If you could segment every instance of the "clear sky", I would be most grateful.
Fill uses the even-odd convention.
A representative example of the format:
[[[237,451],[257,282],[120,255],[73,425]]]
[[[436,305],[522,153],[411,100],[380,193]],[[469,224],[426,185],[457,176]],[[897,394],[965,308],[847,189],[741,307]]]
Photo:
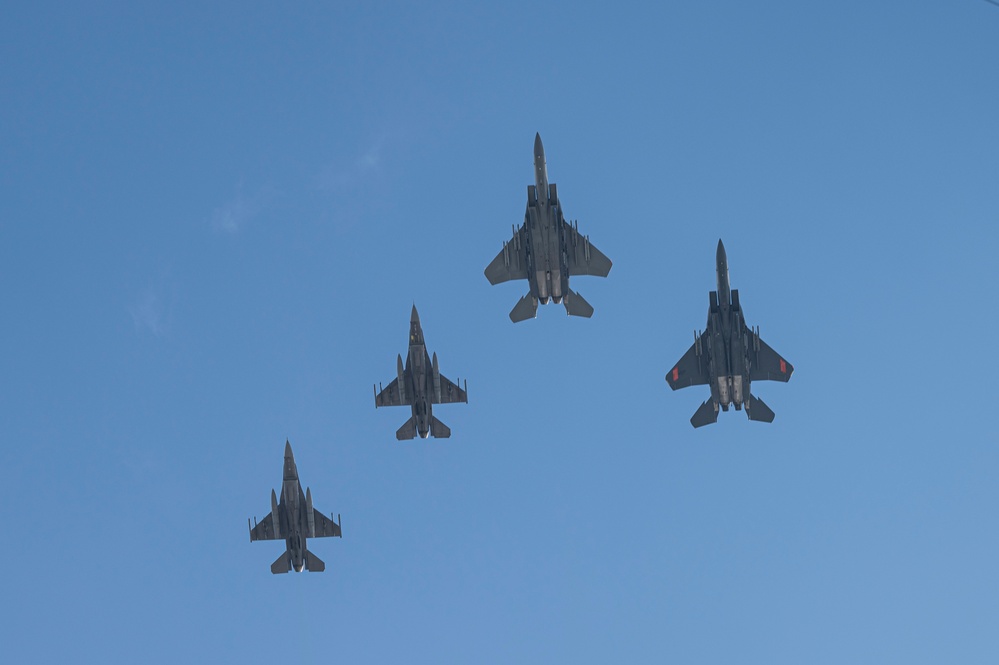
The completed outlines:
[[[718,2],[291,3],[12,3],[0,23],[0,499],[3,510],[0,655],[5,662],[474,663],[999,663],[999,436],[996,432],[999,214],[999,9],[981,0]],[[568,318],[561,306],[542,307],[536,320],[513,325],[506,316],[528,284],[489,285],[482,272],[523,217],[535,133],[540,131],[566,213],[615,264],[608,278],[572,280],[596,311],[592,320]],[[698,431],[687,422],[708,389],[669,390],[663,377],[703,327],[720,237],[749,323],[797,368],[791,382],[753,385],[778,416],[770,426],[731,411]],[[409,412],[373,407],[372,384],[392,380],[414,302],[444,375],[468,380],[470,403],[437,408],[453,438],[399,443],[393,436]],[[246,518],[266,516],[288,438],[318,509],[342,514],[344,538],[309,541],[327,572],[271,576],[281,543],[249,543]]]

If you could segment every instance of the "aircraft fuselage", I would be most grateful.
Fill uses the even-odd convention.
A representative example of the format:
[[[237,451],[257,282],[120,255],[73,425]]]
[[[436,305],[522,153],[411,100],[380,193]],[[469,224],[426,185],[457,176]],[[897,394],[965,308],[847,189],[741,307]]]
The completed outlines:
[[[534,148],[535,186],[528,191],[528,204],[529,208],[527,229],[530,247],[534,250],[528,253],[528,275],[531,292],[542,305],[553,301],[558,305],[568,290],[568,271],[564,254],[564,241],[562,229],[562,215],[556,187],[549,185],[544,148],[539,135],[537,135]]]

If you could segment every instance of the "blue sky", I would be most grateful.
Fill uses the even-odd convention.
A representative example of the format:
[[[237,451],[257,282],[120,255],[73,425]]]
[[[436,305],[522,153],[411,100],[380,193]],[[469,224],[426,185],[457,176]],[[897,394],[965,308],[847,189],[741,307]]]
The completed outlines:
[[[999,10],[985,2],[722,2],[708,3],[507,3],[491,9],[465,3],[213,4],[34,3],[7,9],[0,30],[0,342],[3,538],[0,649],[9,662],[402,662],[995,663],[999,653],[997,386],[996,330]],[[514,325],[506,318],[527,283],[490,286],[481,272],[523,217],[534,133],[540,131],[565,210],[615,264],[608,279],[572,280],[597,311],[591,320],[569,319],[560,306],[541,307],[537,320]],[[718,238],[723,238],[747,319],[797,369],[791,383],[753,386],[778,415],[770,426],[731,412],[696,432],[687,421],[708,391],[670,391],[662,378],[704,324]],[[288,437],[318,508],[343,514],[344,538],[311,543],[328,567],[324,574],[270,575],[280,544],[248,542],[245,519],[266,515]],[[373,408],[372,383],[391,381],[415,302],[443,374],[468,380],[470,403],[437,410],[452,439],[396,443],[405,410]]]

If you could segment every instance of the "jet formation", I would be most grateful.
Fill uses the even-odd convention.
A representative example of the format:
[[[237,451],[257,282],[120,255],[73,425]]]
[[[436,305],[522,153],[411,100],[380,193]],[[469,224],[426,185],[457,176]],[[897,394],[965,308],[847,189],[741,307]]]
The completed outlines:
[[[773,422],[776,414],[750,390],[753,381],[770,380],[788,382],[795,368],[760,339],[759,329],[746,326],[738,290],[731,289],[726,251],[720,239],[716,251],[717,290],[710,292],[706,330],[694,333],[694,343],[665,377],[672,390],[698,385],[710,385],[710,398],[701,404],[689,421],[696,428],[716,422],[719,410],[744,410],[751,421]],[[577,224],[565,221],[555,183],[549,184],[543,143],[537,133],[534,148],[535,185],[528,185],[528,201],[523,225],[514,228],[513,237],[484,271],[491,284],[526,278],[530,290],[508,315],[514,323],[536,317],[538,304],[562,303],[570,316],[592,317],[593,307],[569,287],[569,277],[579,275],[608,276],[612,262],[578,232]],[[413,305],[406,362],[397,355],[397,376],[387,386],[374,388],[375,407],[410,405],[412,415],[396,433],[397,440],[450,437],[452,431],[432,414],[433,404],[468,402],[467,389],[441,375],[436,354],[428,355],[418,312]],[[285,539],[286,549],[271,566],[272,573],[325,571],[325,563],[306,548],[307,537],[342,537],[339,515],[335,522],[313,508],[310,488],[303,493],[290,443],[286,442],[281,500],[272,489],[270,514],[260,522],[249,525],[251,541]]]
[[[737,290],[731,290],[726,251],[720,239],[716,253],[717,291],[709,292],[709,308],[706,328],[701,334],[695,333],[693,345],[666,376],[666,381],[673,390],[695,385],[710,385],[711,397],[698,408],[690,422],[695,428],[716,422],[719,409],[727,412],[731,404],[739,411],[744,407],[749,420],[772,422],[776,414],[761,400],[750,393],[751,381],[770,380],[788,382],[794,367],[759,338],[759,328],[751,329],[746,325]]]
[[[436,352],[432,358],[428,355],[417,309],[414,304],[411,315],[408,355],[404,367],[401,355],[397,356],[397,377],[383,389],[380,384],[375,394],[375,407],[411,405],[412,416],[396,433],[397,440],[408,440],[416,437],[427,438],[432,435],[436,438],[449,438],[452,431],[432,414],[432,404],[467,402],[467,381],[464,389],[440,374]]]
[[[536,134],[534,149],[535,185],[528,185],[528,198],[524,223],[513,231],[513,236],[485,270],[485,275],[491,284],[495,285],[506,281],[528,279],[529,293],[520,299],[509,315],[514,323],[536,317],[538,304],[562,303],[568,315],[586,317],[592,317],[593,307],[580,295],[569,289],[569,276],[582,275],[607,276],[612,266],[611,261],[589,242],[589,236],[580,236],[577,225],[565,221],[555,183],[549,184],[545,155],[540,134]]]
[[[307,538],[324,537],[343,537],[339,520],[335,522],[318,511],[314,510],[310,488],[303,494],[294,457],[290,443],[286,440],[282,489],[280,501],[272,488],[271,501],[272,511],[261,521],[250,526],[250,541],[285,539],[286,549],[271,566],[271,573],[276,574],[286,573],[293,569],[298,573],[305,569],[311,572],[321,572],[325,570],[325,563],[306,548]]]

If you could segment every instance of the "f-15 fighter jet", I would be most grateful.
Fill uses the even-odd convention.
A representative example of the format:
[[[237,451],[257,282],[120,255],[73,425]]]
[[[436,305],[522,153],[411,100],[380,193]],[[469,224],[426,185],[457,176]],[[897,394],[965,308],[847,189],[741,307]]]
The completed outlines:
[[[397,377],[383,389],[379,386],[375,394],[375,407],[411,405],[412,416],[396,433],[397,440],[408,440],[416,437],[427,438],[432,435],[436,438],[449,438],[451,430],[432,414],[432,404],[467,402],[467,381],[464,389],[440,374],[436,352],[431,359],[427,353],[418,313],[414,304],[411,315],[408,356],[404,368],[401,355],[397,356]]]
[[[666,376],[666,380],[673,390],[695,385],[710,384],[711,398],[701,405],[690,420],[695,428],[716,422],[719,408],[726,412],[733,403],[737,411],[744,407],[750,420],[773,422],[775,414],[762,400],[750,394],[751,381],[770,380],[788,382],[794,367],[759,338],[759,328],[753,329],[746,326],[740,304],[738,290],[730,290],[727,255],[720,239],[716,255],[718,290],[709,292],[710,302],[706,329],[703,333],[695,334],[695,342]]]
[[[311,492],[309,488],[302,494],[297,468],[290,444],[286,440],[282,490],[279,501],[273,489],[271,497],[272,512],[261,521],[250,527],[250,541],[285,539],[287,548],[270,567],[273,574],[286,573],[293,569],[297,572],[307,569],[311,572],[321,572],[325,570],[325,563],[306,548],[306,542],[308,537],[343,537],[339,521],[335,522],[313,508]]]
[[[537,133],[534,146],[535,185],[528,185],[528,201],[523,225],[514,229],[512,240],[504,243],[503,249],[485,269],[485,275],[492,285],[507,281],[528,279],[530,292],[520,300],[509,315],[513,323],[536,317],[539,302],[546,305],[549,301],[564,304],[568,315],[587,317],[593,316],[593,307],[577,293],[569,290],[569,276],[581,275],[608,276],[612,262],[589,242],[589,236],[580,236],[576,225],[565,221],[555,184],[549,184],[544,150],[540,135]]]

